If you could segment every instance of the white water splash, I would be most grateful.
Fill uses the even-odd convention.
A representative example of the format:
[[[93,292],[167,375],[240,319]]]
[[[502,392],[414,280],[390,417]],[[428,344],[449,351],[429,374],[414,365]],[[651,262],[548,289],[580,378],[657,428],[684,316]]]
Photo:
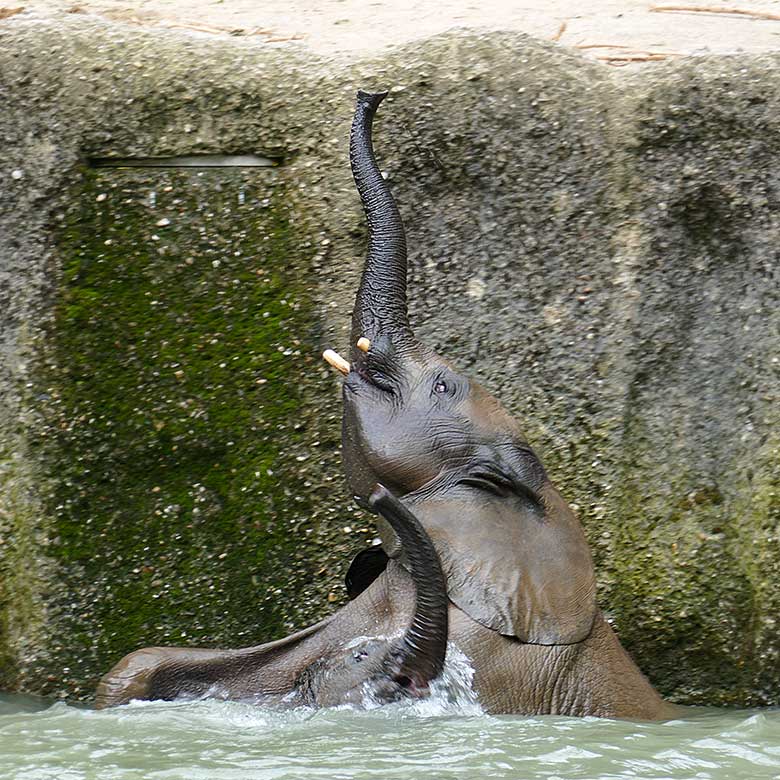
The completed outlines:
[[[456,715],[463,716],[478,716],[484,714],[473,686],[474,670],[467,656],[453,642],[449,642],[443,672],[430,685],[430,695],[421,699],[409,699],[390,704],[378,699],[367,683],[361,706],[367,710],[374,710],[383,707],[395,714],[408,714],[415,717],[431,717]]]
[[[344,645],[344,649],[349,650],[371,643],[388,643],[402,636],[402,632],[397,632],[399,633],[390,636],[379,634],[374,636],[360,635],[351,639],[348,643]]]

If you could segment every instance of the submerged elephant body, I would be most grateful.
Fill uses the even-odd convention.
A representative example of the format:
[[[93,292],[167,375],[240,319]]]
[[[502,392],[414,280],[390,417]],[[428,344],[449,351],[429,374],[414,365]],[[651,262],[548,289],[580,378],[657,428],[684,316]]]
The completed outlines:
[[[596,605],[594,567],[580,523],[552,484],[516,422],[494,397],[416,339],[407,319],[405,238],[400,216],[374,158],[371,136],[373,117],[384,95],[360,93],[352,129],[350,151],[353,174],[369,223],[369,249],[353,313],[351,363],[338,359],[335,364],[344,374],[342,448],[347,481],[358,502],[378,513],[384,553],[358,556],[347,579],[354,600],[325,621],[282,640],[254,648],[231,651],[150,648],[128,655],[99,683],[99,707],[135,699],[209,695],[266,702],[317,706],[424,695],[443,667],[447,641],[461,649],[474,668],[474,686],[483,709],[495,713],[592,715],[654,719],[672,712],[627,655]],[[380,482],[389,490],[374,492]]]
[[[98,707],[122,704],[134,699],[161,699],[211,697],[255,702],[260,704],[298,706],[324,706],[347,701],[347,692],[334,691],[328,680],[330,669],[337,677],[350,664],[358,664],[361,652],[369,637],[391,637],[400,635],[410,618],[414,602],[414,588],[409,577],[396,578],[386,572],[356,599],[323,621],[283,639],[256,647],[237,650],[215,650],[160,647],[146,648],[127,655],[99,684],[96,701]]]

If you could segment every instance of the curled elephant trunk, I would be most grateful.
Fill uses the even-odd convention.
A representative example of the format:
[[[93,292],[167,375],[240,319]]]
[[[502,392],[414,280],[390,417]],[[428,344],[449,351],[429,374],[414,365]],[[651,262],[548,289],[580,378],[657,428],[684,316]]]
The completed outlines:
[[[368,502],[371,509],[382,514],[398,535],[410,565],[411,575],[416,587],[416,605],[413,619],[400,642],[387,660],[389,667],[387,671],[393,683],[413,691],[423,689],[442,672],[446,654],[448,630],[448,602],[446,582],[437,553],[431,539],[411,511],[387,489],[380,485],[374,490]]]
[[[369,248],[353,312],[351,344],[355,345],[358,338],[366,337],[372,342],[381,334],[389,336],[397,348],[413,339],[407,316],[406,284],[407,280],[407,254],[405,232],[397,206],[376,162],[372,141],[372,124],[377,108],[388,93],[367,93],[359,90],[350,138],[350,158],[353,177],[365,211],[369,228]]]

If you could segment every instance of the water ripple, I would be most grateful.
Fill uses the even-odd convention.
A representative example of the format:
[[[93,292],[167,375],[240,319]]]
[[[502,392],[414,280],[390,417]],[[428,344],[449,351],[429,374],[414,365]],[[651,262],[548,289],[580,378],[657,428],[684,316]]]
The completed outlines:
[[[662,723],[652,723],[554,717],[492,717],[481,712],[476,702],[441,694],[432,701],[357,712],[350,709],[276,711],[238,703],[212,701],[137,703],[101,712],[59,704],[42,708],[39,702],[13,697],[0,698],[0,776],[5,780],[294,780],[326,778],[337,780],[407,780],[420,777],[448,780],[487,778],[563,780],[716,780],[780,778],[780,710],[748,711],[690,710],[687,717]]]

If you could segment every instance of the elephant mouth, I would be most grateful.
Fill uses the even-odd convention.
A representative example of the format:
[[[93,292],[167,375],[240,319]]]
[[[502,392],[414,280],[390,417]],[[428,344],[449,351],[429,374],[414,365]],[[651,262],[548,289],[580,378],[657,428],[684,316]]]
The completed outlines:
[[[359,386],[355,379],[362,380],[361,384],[366,384],[387,394],[396,395],[400,390],[400,378],[403,374],[402,367],[390,337],[384,336],[378,339],[379,345],[365,337],[358,338],[356,346],[351,352],[351,363],[333,349],[326,349],[322,354],[323,359],[345,377],[345,387],[354,393]]]
[[[396,394],[398,382],[394,379],[392,363],[390,357],[378,350],[372,348],[365,352],[359,351],[352,362],[350,373],[356,375],[365,383],[385,393]]]

